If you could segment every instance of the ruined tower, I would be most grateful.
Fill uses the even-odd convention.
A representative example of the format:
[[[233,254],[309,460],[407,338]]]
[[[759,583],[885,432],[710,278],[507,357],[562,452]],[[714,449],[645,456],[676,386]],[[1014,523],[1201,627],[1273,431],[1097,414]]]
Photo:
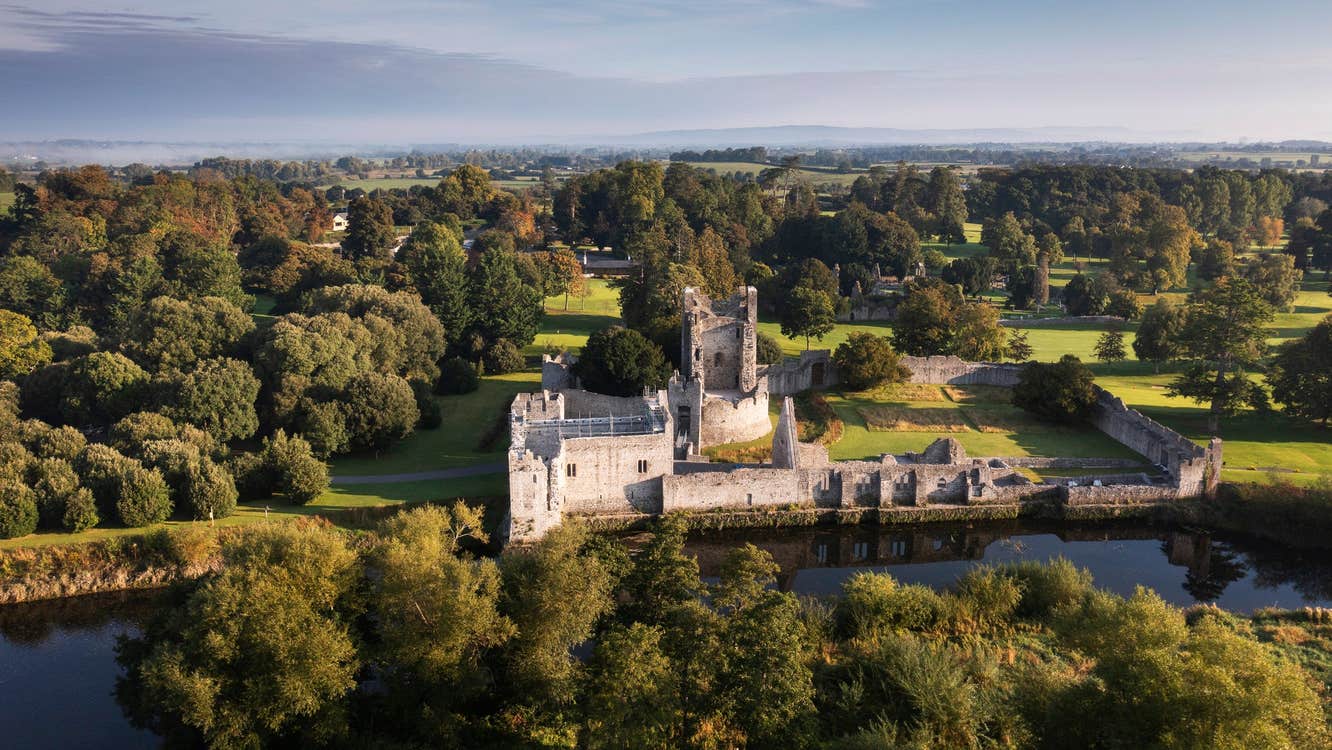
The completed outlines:
[[[775,468],[794,469],[799,468],[799,452],[797,426],[791,397],[787,396],[784,400],[778,423],[773,437],[771,465]]]

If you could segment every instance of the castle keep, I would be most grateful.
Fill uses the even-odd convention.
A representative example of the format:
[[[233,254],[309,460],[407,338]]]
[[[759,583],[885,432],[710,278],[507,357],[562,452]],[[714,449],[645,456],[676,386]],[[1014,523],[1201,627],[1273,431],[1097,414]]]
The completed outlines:
[[[837,377],[828,352],[814,352],[767,367],[756,365],[757,295],[752,287],[717,302],[691,287],[682,296],[681,368],[663,390],[634,397],[616,397],[581,391],[569,368],[574,360],[567,354],[543,360],[542,391],[516,396],[510,411],[511,444],[508,457],[510,496],[509,541],[536,541],[567,515],[640,516],[676,511],[791,506],[833,509],[1000,505],[1050,501],[1067,505],[1109,505],[1159,502],[1214,493],[1221,466],[1220,439],[1204,448],[1135,411],[1100,388],[1091,424],[1156,464],[1160,476],[1147,476],[1132,459],[971,458],[953,438],[938,439],[919,453],[885,454],[873,460],[831,461],[824,446],[799,442],[792,400],[785,396],[774,431],[769,414],[769,393],[780,396],[833,383]],[[964,362],[954,357],[902,358],[915,383],[1010,386],[1017,382],[1020,366]],[[700,454],[707,447],[762,438],[772,433],[772,459],[766,464],[712,463]],[[1120,471],[1053,483],[1032,482],[1020,468],[1054,467]]]

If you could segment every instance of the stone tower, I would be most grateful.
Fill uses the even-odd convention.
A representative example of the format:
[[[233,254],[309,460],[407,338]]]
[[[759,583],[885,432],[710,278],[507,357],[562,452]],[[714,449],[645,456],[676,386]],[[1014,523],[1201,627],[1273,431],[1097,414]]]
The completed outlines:
[[[682,374],[686,380],[696,380],[702,383],[705,390],[751,392],[757,386],[757,291],[752,287],[743,288],[727,299],[714,301],[698,289],[690,287],[684,290],[682,301]]]

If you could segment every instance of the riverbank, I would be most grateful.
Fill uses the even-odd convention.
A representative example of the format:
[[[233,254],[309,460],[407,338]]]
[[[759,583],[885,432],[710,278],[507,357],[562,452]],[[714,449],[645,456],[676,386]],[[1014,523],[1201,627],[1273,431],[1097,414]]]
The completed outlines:
[[[856,525],[907,526],[956,522],[975,523],[1026,520],[1079,523],[1132,520],[1159,526],[1213,529],[1253,536],[1302,550],[1332,550],[1332,492],[1326,488],[1308,488],[1291,485],[1224,485],[1216,500],[1151,504],[1066,506],[1055,501],[988,505],[832,509],[795,506],[757,510],[719,510],[687,515],[688,526],[699,531]],[[109,592],[159,588],[215,571],[221,563],[218,551],[224,541],[245,535],[254,526],[192,526],[68,545],[0,550],[0,605]],[[335,515],[331,520],[317,517],[296,519],[295,523],[331,523],[358,534],[407,506],[384,506]],[[581,518],[594,531],[614,533],[647,529],[654,517],[645,513]],[[501,502],[487,502],[486,528],[500,528]]]

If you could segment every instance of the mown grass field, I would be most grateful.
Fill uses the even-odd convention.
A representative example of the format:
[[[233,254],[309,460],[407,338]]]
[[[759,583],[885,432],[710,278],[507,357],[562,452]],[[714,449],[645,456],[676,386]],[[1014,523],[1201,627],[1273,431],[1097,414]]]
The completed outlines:
[[[865,169],[844,173],[812,167],[802,167],[797,170],[799,176],[814,185],[828,185],[849,186],[860,176],[866,173]],[[737,172],[755,176],[764,170],[776,165],[747,162],[686,162],[691,166],[699,169],[715,171],[719,174],[733,174]]]
[[[15,194],[11,192],[0,192],[0,213],[7,212],[9,208],[15,201]]]

